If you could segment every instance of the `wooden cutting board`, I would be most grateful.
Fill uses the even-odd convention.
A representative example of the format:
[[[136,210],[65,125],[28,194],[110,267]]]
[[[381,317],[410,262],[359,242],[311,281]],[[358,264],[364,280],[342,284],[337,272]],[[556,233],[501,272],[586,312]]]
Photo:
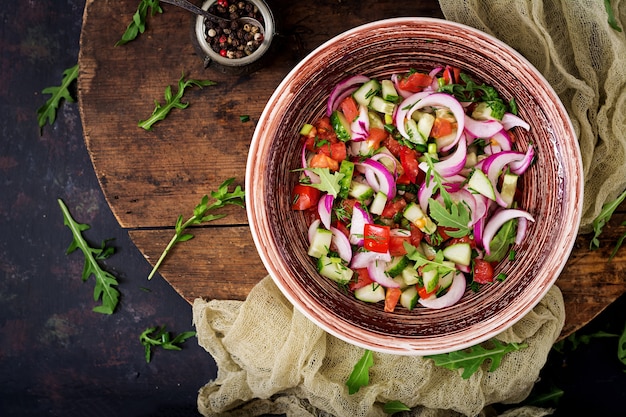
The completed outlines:
[[[276,19],[279,33],[273,48],[272,60],[250,75],[233,75],[205,66],[192,44],[193,15],[168,4],[162,4],[164,13],[148,17],[146,31],[127,45],[115,47],[138,5],[138,0],[88,0],[85,8],[79,58],[80,71],[78,96],[86,143],[104,194],[115,216],[150,264],[154,264],[174,233],[173,227],[178,216],[189,217],[203,195],[208,194],[228,178],[235,178],[234,184],[243,185],[248,148],[257,121],[269,97],[286,74],[309,52],[333,36],[358,25],[379,19],[403,16],[443,17],[436,1],[356,0],[303,2],[282,0],[268,1]],[[244,210],[233,205],[220,211],[228,216],[204,226],[192,229],[195,239],[175,246],[159,269],[160,273],[182,297],[191,302],[198,297],[220,299],[244,299],[252,287],[267,274],[254,246]],[[581,236],[557,284],[563,292],[567,316],[563,337],[586,324],[626,290],[626,249],[611,262],[607,262],[611,247],[589,252],[589,236]],[[188,78],[213,80],[217,85],[187,90],[183,99],[190,106],[183,110],[175,109],[149,132],[138,127],[136,123],[149,117],[157,100],[162,103],[165,86],[171,85],[176,92],[178,79],[183,75]],[[626,219],[623,207],[603,233],[603,242],[615,242],[624,229],[617,226]],[[246,114],[250,121],[239,120]]]

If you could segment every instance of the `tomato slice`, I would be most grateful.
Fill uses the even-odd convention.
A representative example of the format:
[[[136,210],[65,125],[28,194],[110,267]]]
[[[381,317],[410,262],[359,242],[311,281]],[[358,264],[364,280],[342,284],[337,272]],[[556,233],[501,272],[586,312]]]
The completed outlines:
[[[410,235],[410,241],[411,245],[415,247],[419,247],[424,236],[424,232],[421,231],[416,225],[412,224],[410,226],[411,237]]]
[[[400,159],[403,170],[410,183],[416,183],[418,177],[419,171],[418,153],[414,150],[407,147],[402,147],[400,154]]]
[[[390,236],[389,248],[389,252],[391,256],[402,256],[408,254],[404,246],[404,242],[411,243],[411,236]]]
[[[352,96],[348,96],[341,102],[339,108],[349,122],[354,121],[359,115],[359,109],[357,104],[355,100]]]
[[[494,276],[494,272],[492,264],[490,262],[480,259],[474,259],[473,274],[473,280],[480,284],[484,284],[488,283],[493,282]]]
[[[400,298],[402,291],[398,288],[387,288],[385,296],[384,309],[385,312],[393,312]]]
[[[444,80],[446,84],[454,84],[459,82],[460,80],[460,72],[461,72],[460,68],[451,66],[449,66],[449,65],[445,67],[443,75]]]
[[[333,159],[338,162],[343,161],[347,156],[347,151],[346,144],[343,142],[329,143],[321,145],[317,148],[317,152],[325,155]]]
[[[306,210],[317,205],[321,194],[320,190],[310,186],[302,184],[296,184],[293,190],[292,197],[292,210]]]
[[[446,118],[436,117],[434,122],[433,127],[432,125],[430,136],[436,139],[446,136],[452,133],[454,129],[454,123]]]
[[[330,171],[337,171],[339,168],[339,162],[327,155],[322,152],[319,152],[311,158],[309,165],[312,168],[329,168]]]
[[[375,252],[382,253],[386,253],[389,249],[390,233],[390,228],[389,226],[373,224],[366,224],[364,228],[364,245],[365,249]]]
[[[384,129],[375,127],[371,127],[369,133],[369,137],[368,135],[367,141],[371,148],[376,149],[380,148],[380,144],[387,138],[388,134]]]
[[[437,288],[435,289],[431,292],[427,292],[425,288],[425,287],[418,285],[417,288],[419,297],[422,299],[424,299],[428,298],[437,292]]]
[[[353,291],[359,288],[364,287],[374,282],[370,276],[366,268],[359,268],[354,270],[357,274],[357,280],[349,282],[349,290]]]
[[[426,87],[430,85],[432,81],[432,77],[427,74],[415,72],[403,77],[399,81],[399,88],[406,91],[413,92],[418,92],[422,91],[424,87]]]

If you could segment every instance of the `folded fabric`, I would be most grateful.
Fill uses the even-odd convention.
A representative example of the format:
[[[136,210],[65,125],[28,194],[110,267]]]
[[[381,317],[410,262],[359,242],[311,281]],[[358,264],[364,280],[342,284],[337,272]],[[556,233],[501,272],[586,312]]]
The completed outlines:
[[[430,358],[374,353],[374,365],[370,370],[370,383],[354,394],[349,394],[346,382],[354,366],[363,354],[365,349],[347,343],[328,334],[297,311],[281,293],[271,278],[267,277],[255,286],[245,301],[194,300],[193,315],[199,342],[215,359],[218,369],[217,378],[203,387],[198,394],[198,409],[205,416],[257,416],[268,413],[284,413],[289,416],[324,415],[353,417],[360,416],[384,416],[383,405],[387,402],[397,400],[414,409],[413,415],[475,416],[491,403],[518,403],[529,394],[564,323],[564,304],[560,290],[555,285],[533,310],[509,329],[495,337],[504,342],[525,342],[529,347],[505,355],[498,369],[488,373],[489,362],[468,379],[461,378],[462,370],[453,371],[436,366]],[[524,415],[546,415],[546,410],[525,408]]]

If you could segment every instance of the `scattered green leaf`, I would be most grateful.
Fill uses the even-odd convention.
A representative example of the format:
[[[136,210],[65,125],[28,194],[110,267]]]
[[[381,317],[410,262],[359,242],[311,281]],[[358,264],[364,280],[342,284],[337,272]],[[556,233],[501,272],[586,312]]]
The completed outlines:
[[[490,360],[491,364],[488,371],[493,372],[498,368],[505,354],[522,349],[527,347],[527,344],[523,344],[513,343],[507,344],[495,339],[491,339],[494,348],[488,349],[481,345],[477,345],[467,349],[448,353],[425,356],[427,358],[433,359],[436,365],[452,370],[463,368],[462,378],[467,379],[477,371],[486,360]]]
[[[307,171],[311,171],[319,176],[321,181],[320,183],[315,183],[307,184],[322,191],[337,197],[337,196],[341,189],[341,185],[340,184],[341,180],[344,176],[344,174],[340,172],[335,172],[331,175],[329,168],[307,168]]]
[[[619,337],[618,346],[618,350],[617,355],[619,360],[625,365],[626,365],[626,326]]]
[[[61,199],[57,199],[62,211],[64,219],[64,224],[71,230],[73,237],[73,241],[67,249],[65,254],[69,254],[79,249],[83,252],[85,259],[82,275],[82,280],[86,281],[92,274],[96,280],[94,291],[94,301],[102,300],[102,304],[93,308],[93,311],[104,314],[112,314],[117,306],[119,298],[119,291],[113,287],[118,285],[116,278],[108,272],[102,269],[98,261],[106,259],[114,253],[114,248],[106,245],[106,241],[103,241],[100,248],[92,248],[84,238],[82,232],[88,230],[91,226],[76,222],[72,217],[67,207]]]
[[[547,392],[536,394],[534,392],[530,395],[528,399],[524,401],[524,405],[538,406],[545,407],[551,404],[553,405],[557,405],[560,399],[564,394],[563,390],[555,386],[551,386]]]
[[[604,204],[602,209],[598,216],[594,219],[592,223],[594,234],[591,240],[590,245],[590,250],[597,250],[600,246],[600,242],[598,238],[602,232],[603,227],[609,222],[614,212],[617,208],[626,198],[626,191],[624,191],[618,198],[610,202]],[[620,239],[619,243],[621,246],[622,239]]]
[[[79,70],[78,63],[74,66],[65,70],[64,69],[61,85],[48,87],[42,90],[42,94],[51,94],[51,97],[46,102],[46,103],[37,110],[38,123],[41,133],[46,122],[51,125],[54,123],[59,105],[61,100],[64,99],[68,102],[73,102],[75,101],[69,90],[69,86],[78,78]]]
[[[516,111],[517,107],[514,102],[505,103],[494,87],[486,84],[478,84],[472,80],[470,76],[462,72],[460,76],[462,83],[444,85],[439,87],[438,91],[454,95],[459,101],[483,102],[487,103],[492,110],[492,114],[497,118],[502,116],[507,110],[512,111]]]
[[[249,121],[250,120],[250,116],[248,115],[240,115],[239,117],[241,122],[244,123]]]
[[[619,32],[622,32],[622,30],[617,23],[611,3],[611,0],[604,0],[604,3],[605,7],[608,17],[607,21],[611,28]]]
[[[150,362],[153,347],[159,346],[167,350],[181,350],[180,344],[184,343],[187,339],[196,335],[195,331],[184,332],[177,335],[172,339],[170,333],[165,330],[165,326],[158,327],[151,327],[142,332],[139,338],[140,341],[145,348],[145,354],[146,362]]]
[[[459,238],[468,235],[471,231],[469,226],[470,220],[470,214],[464,203],[451,203],[449,209],[446,209],[441,203],[431,198],[429,200],[430,216],[437,222],[439,226],[446,227],[446,234],[452,237]]]
[[[439,276],[443,276],[451,272],[455,272],[457,268],[448,266],[444,261],[443,251],[439,250],[435,253],[435,257],[431,260],[418,251],[415,247],[405,242],[404,246],[407,251],[407,257],[411,260],[415,262],[415,268],[423,267],[423,271],[425,272],[436,269]]]
[[[116,46],[123,45],[135,39],[140,33],[144,33],[146,25],[146,20],[148,13],[148,9],[150,9],[150,13],[153,17],[157,13],[162,13],[163,11],[159,4],[159,0],[141,0],[133,17],[122,37],[115,45]]]
[[[188,227],[216,220],[225,217],[225,214],[208,214],[209,211],[215,210],[231,204],[244,207],[244,202],[245,194],[239,185],[231,192],[228,191],[228,187],[234,181],[233,177],[223,182],[219,187],[217,191],[211,191],[211,196],[215,201],[209,205],[209,198],[207,194],[203,196],[200,203],[195,208],[193,214],[188,220],[183,223],[183,215],[178,216],[175,226],[175,234],[167,245],[148,277],[148,281],[151,279],[169,252],[176,243],[187,241],[193,238],[193,235],[185,232]]]
[[[383,407],[383,411],[388,414],[392,414],[403,411],[410,411],[410,408],[408,407],[400,401],[395,400],[385,403]]]
[[[553,349],[558,352],[563,353],[566,349],[568,345],[571,352],[572,351],[576,350],[579,346],[584,344],[586,345],[590,343],[593,339],[608,338],[614,338],[619,336],[617,334],[609,333],[603,331],[599,331],[594,333],[588,334],[580,334],[577,332],[571,334],[566,338],[558,342],[553,345]]]
[[[369,350],[365,350],[363,355],[354,367],[346,383],[348,387],[350,395],[354,394],[359,391],[360,388],[369,385],[369,370],[374,363],[373,358],[373,353]]]
[[[517,219],[511,219],[505,223],[495,235],[490,244],[490,254],[485,255],[485,260],[491,262],[499,262],[507,256],[512,244],[515,243]]]
[[[626,232],[621,236],[619,237],[609,257],[609,261],[611,261],[614,257],[626,238]],[[621,223],[621,226],[626,226],[626,221]]]
[[[173,108],[184,109],[189,106],[189,102],[184,103],[180,101],[184,94],[186,88],[193,86],[197,86],[201,88],[205,86],[215,85],[215,81],[205,80],[198,80],[192,79],[184,81],[184,73],[178,81],[178,92],[173,96],[171,86],[168,85],[165,90],[164,96],[166,101],[164,107],[155,99],[155,108],[152,114],[147,120],[139,121],[138,126],[146,130],[150,130],[155,123],[166,118],[166,117]]]

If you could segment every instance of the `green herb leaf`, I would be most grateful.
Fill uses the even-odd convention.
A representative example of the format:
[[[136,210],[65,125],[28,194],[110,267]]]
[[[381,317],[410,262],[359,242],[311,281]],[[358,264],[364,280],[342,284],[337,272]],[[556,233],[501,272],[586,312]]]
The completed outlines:
[[[407,251],[407,257],[411,260],[415,262],[415,268],[423,267],[423,271],[437,270],[439,276],[443,276],[451,272],[456,271],[456,267],[451,267],[445,264],[444,261],[443,250],[438,250],[435,254],[435,259],[430,260],[422,254],[413,246],[405,242],[404,241],[404,246]]]
[[[249,121],[250,120],[250,116],[248,115],[240,115],[239,117],[241,122],[244,123]]]
[[[410,411],[410,408],[408,407],[400,401],[395,400],[385,403],[383,407],[383,411],[388,414],[392,414],[403,411]]]
[[[346,383],[348,387],[350,395],[354,394],[359,391],[360,388],[369,385],[369,370],[374,363],[372,351],[366,349],[363,355],[354,367]]]
[[[452,237],[459,238],[468,235],[471,230],[469,226],[470,220],[470,215],[469,211],[463,203],[459,203],[451,202],[448,211],[441,203],[431,198],[429,200],[430,215],[438,224],[440,226],[453,229],[452,230],[446,229],[446,234]]]
[[[145,349],[145,354],[146,362],[150,362],[153,347],[159,346],[167,350],[181,350],[180,344],[184,343],[187,339],[196,335],[196,332],[192,331],[184,332],[177,335],[172,339],[170,333],[165,330],[165,326],[155,327],[151,327],[142,332],[139,339]]]
[[[609,257],[609,261],[611,261],[614,257],[626,238],[626,231],[617,241]],[[626,226],[626,221],[621,223],[621,226]]]
[[[78,64],[63,71],[63,77],[61,85],[48,87],[42,90],[42,94],[51,94],[51,96],[44,105],[40,107],[37,111],[38,124],[40,128],[40,134],[42,133],[42,129],[47,122],[51,125],[54,123],[59,105],[61,100],[64,99],[68,102],[73,102],[75,101],[69,91],[69,85],[78,78],[79,70]]]
[[[619,32],[622,32],[622,30],[617,23],[617,21],[615,17],[611,3],[611,0],[604,0],[604,3],[608,18],[607,20],[610,27]]]
[[[626,326],[619,338],[617,355],[619,360],[625,365],[626,365]]]
[[[123,45],[135,39],[140,33],[144,33],[146,25],[146,20],[148,13],[148,8],[153,17],[156,13],[162,13],[163,11],[159,4],[159,0],[141,0],[133,17],[122,37],[115,45],[116,46]]]
[[[511,343],[507,344],[495,339],[490,339],[493,345],[493,349],[488,349],[480,345],[477,345],[467,349],[443,354],[425,356],[425,358],[433,359],[436,365],[450,370],[463,369],[462,378],[467,379],[477,371],[486,360],[490,360],[491,364],[488,371],[493,373],[500,365],[501,361],[505,354],[528,347],[526,344]]]
[[[184,109],[188,107],[190,103],[184,103],[180,101],[183,96],[186,88],[193,86],[202,87],[217,84],[213,81],[207,80],[196,80],[192,79],[184,81],[184,73],[178,81],[178,90],[176,94],[172,96],[171,86],[167,86],[164,93],[166,104],[162,106],[159,102],[155,100],[155,108],[151,116],[147,120],[139,121],[138,126],[151,131],[152,126],[159,121],[165,119],[166,117],[173,108]]]
[[[592,223],[594,234],[590,243],[590,249],[594,250],[599,249],[600,243],[598,238],[602,232],[602,228],[609,222],[614,212],[617,208],[626,198],[626,191],[624,191],[618,198],[614,200],[603,205],[602,209],[598,216],[594,219]],[[621,240],[619,241],[620,245],[621,245]]]
[[[117,306],[119,298],[119,291],[114,288],[118,283],[115,277],[108,272],[103,270],[97,260],[104,260],[114,253],[114,248],[106,246],[106,241],[103,241],[100,248],[92,248],[82,236],[82,232],[88,230],[91,226],[76,222],[72,217],[67,207],[61,199],[57,199],[64,217],[64,223],[71,231],[73,236],[73,240],[67,249],[65,254],[69,254],[79,249],[83,252],[85,259],[82,275],[82,280],[86,281],[92,274],[96,280],[94,291],[94,301],[102,300],[102,304],[93,308],[93,311],[104,314],[112,314]]]
[[[164,250],[148,276],[148,280],[150,280],[162,263],[169,252],[176,243],[188,241],[193,238],[193,235],[185,232],[188,227],[208,222],[225,217],[225,214],[208,214],[209,211],[215,210],[223,207],[227,205],[237,205],[244,208],[245,193],[239,185],[231,192],[229,192],[229,186],[234,181],[234,177],[225,181],[219,186],[217,191],[211,191],[211,196],[215,201],[209,205],[209,198],[207,194],[203,196],[200,203],[194,209],[193,214],[184,224],[182,215],[178,216],[175,226],[175,234],[170,241]]]
[[[593,339],[608,338],[614,338],[619,336],[616,334],[608,333],[603,331],[599,331],[594,333],[588,334],[580,334],[576,332],[571,334],[566,338],[553,345],[553,349],[562,354],[565,350],[566,344],[569,345],[569,349],[572,351],[576,350],[580,345],[588,345]]]
[[[331,175],[329,168],[307,168],[307,171],[311,171],[318,175],[321,181],[320,183],[310,184],[309,185],[322,191],[337,197],[337,196],[341,189],[341,185],[340,184],[341,180],[344,176],[344,174],[339,172],[335,172]]]
[[[490,244],[490,255],[485,255],[484,259],[489,262],[499,262],[507,256],[511,247],[515,240],[516,234],[516,229],[517,219],[511,219],[505,223],[495,235]]]

